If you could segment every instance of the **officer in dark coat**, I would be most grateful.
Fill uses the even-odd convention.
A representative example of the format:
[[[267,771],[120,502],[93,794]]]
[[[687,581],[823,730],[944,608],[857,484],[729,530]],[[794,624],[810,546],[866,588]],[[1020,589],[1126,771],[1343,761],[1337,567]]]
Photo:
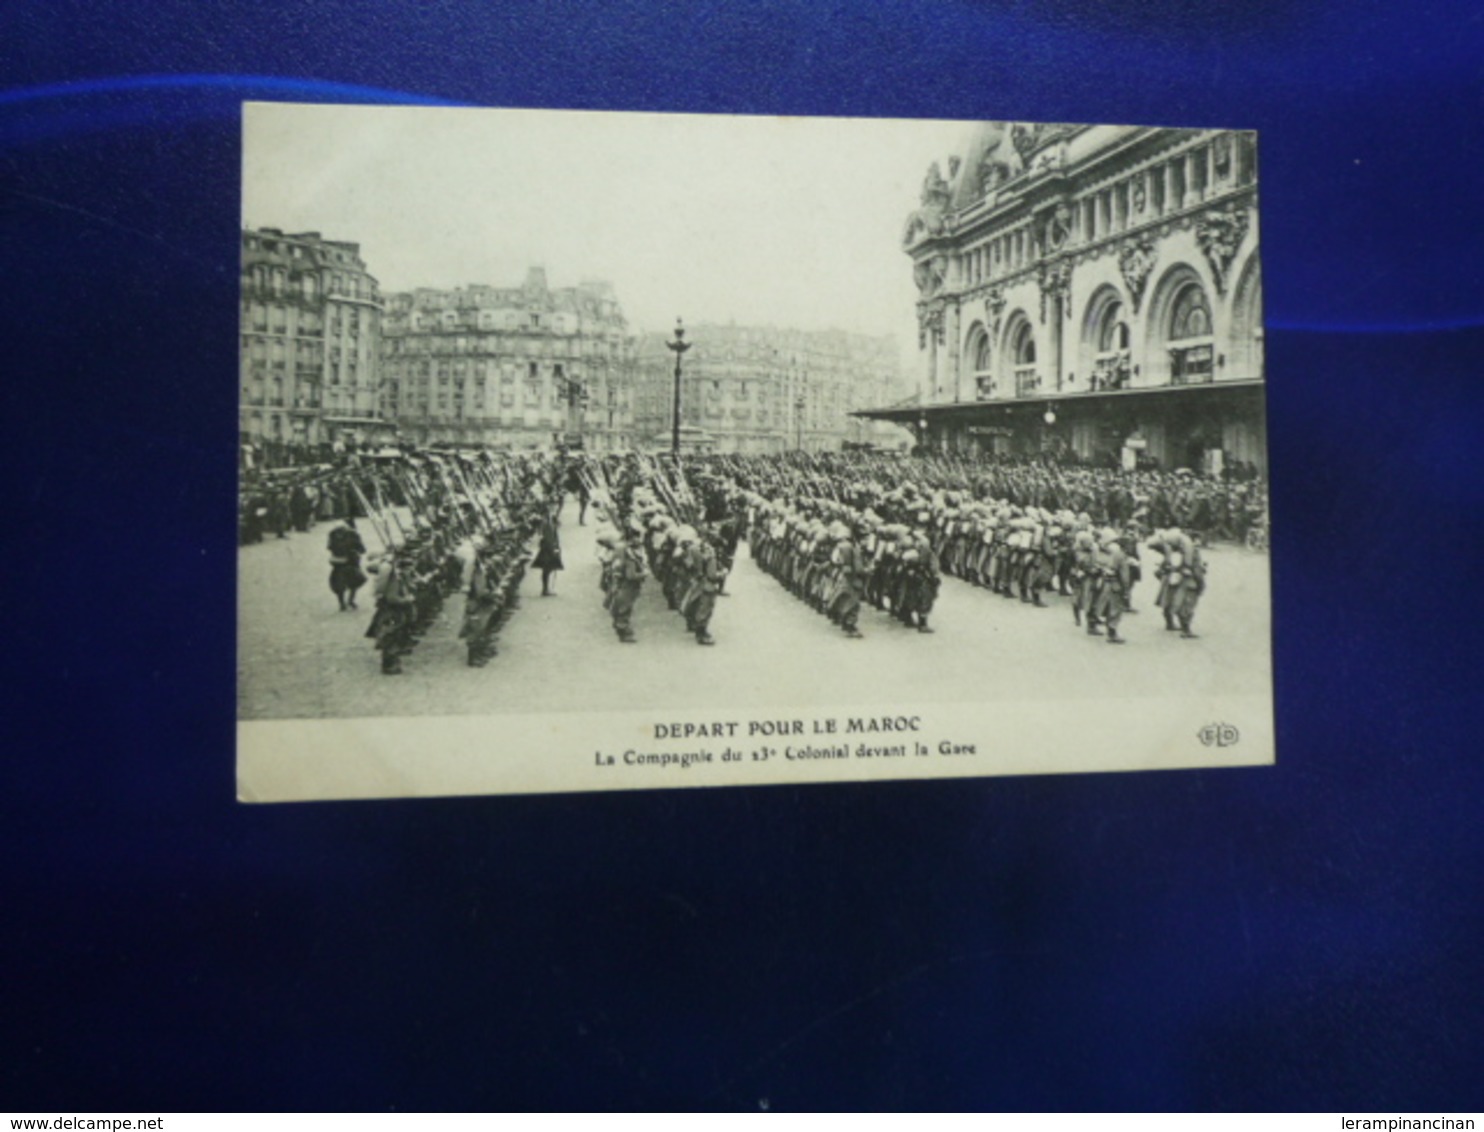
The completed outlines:
[[[532,564],[541,571],[542,596],[552,596],[554,592],[551,584],[552,574],[564,568],[562,559],[559,534],[554,514],[548,513],[542,521],[539,549]]]
[[[353,518],[347,518],[344,524],[331,529],[327,542],[331,567],[329,581],[330,589],[337,595],[341,611],[357,608],[355,598],[357,592],[367,579],[361,568],[362,557],[367,551]]]

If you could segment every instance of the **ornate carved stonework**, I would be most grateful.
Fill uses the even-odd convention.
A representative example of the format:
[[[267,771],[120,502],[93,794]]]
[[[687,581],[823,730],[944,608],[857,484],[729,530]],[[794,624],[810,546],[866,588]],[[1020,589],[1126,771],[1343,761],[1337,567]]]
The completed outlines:
[[[991,288],[985,298],[985,305],[986,317],[991,327],[991,335],[994,340],[998,339],[1002,316],[1006,305],[1006,301],[1002,287],[997,285]]]
[[[1134,214],[1140,214],[1144,212],[1147,200],[1147,193],[1144,179],[1141,175],[1134,180],[1131,197]]]
[[[1119,252],[1119,267],[1132,302],[1133,311],[1137,314],[1145,287],[1155,265],[1157,254],[1155,245],[1146,238],[1127,241]]]
[[[939,346],[944,343],[944,308],[939,304],[919,303],[918,308],[919,340],[919,348],[927,348],[930,334]]]
[[[1021,158],[1023,166],[1028,169],[1032,168],[1032,158],[1038,150],[1067,135],[1071,131],[1067,124],[1043,123],[1014,123],[1011,128],[1011,142]],[[1043,155],[1043,160],[1035,162],[1034,168],[1052,168],[1061,164],[1059,155]]]
[[[923,299],[932,298],[941,288],[947,272],[947,257],[942,254],[921,259],[914,266],[914,278]]]
[[[1038,273],[1038,282],[1040,290],[1040,319],[1043,324],[1047,320],[1048,301],[1055,297],[1065,297],[1069,289],[1071,273],[1071,263],[1065,259],[1043,262]],[[1063,302],[1066,317],[1071,318],[1071,302]]]
[[[1071,212],[1066,203],[1060,203],[1045,213],[1040,235],[1040,250],[1043,255],[1054,255],[1064,247],[1070,235]]]
[[[1214,211],[1201,216],[1197,222],[1195,231],[1196,239],[1210,266],[1218,294],[1224,294],[1227,278],[1227,272],[1246,233],[1249,223],[1248,212],[1240,205],[1233,205],[1226,209]]]

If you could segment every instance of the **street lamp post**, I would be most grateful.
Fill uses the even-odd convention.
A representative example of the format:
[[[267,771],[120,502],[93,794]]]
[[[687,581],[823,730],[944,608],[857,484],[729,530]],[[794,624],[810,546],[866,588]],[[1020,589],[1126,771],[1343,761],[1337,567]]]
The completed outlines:
[[[583,448],[583,411],[587,406],[589,398],[585,381],[576,376],[571,376],[561,373],[556,376],[560,386],[560,395],[566,403],[568,409],[564,439],[575,436],[578,448]]]
[[[681,397],[682,355],[693,345],[684,341],[685,332],[681,318],[677,318],[677,322],[674,334],[674,340],[666,343],[667,347],[675,353],[674,388],[672,423],[672,454],[678,462],[680,452]]]
[[[804,414],[806,406],[806,398],[801,392],[796,398],[794,404],[796,416],[796,449],[803,450],[803,434]]]

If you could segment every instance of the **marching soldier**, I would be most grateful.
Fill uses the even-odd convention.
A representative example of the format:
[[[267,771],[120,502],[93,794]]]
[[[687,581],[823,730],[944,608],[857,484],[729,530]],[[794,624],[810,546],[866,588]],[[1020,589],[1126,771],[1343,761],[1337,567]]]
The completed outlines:
[[[1121,533],[1120,543],[1129,561],[1129,583],[1125,603],[1125,613],[1135,614],[1139,611],[1133,606],[1133,590],[1142,579],[1142,566],[1140,553],[1138,528],[1136,523],[1132,523]]]
[[[642,588],[646,572],[644,555],[631,538],[619,531],[608,539],[607,543],[613,554],[605,569],[604,576],[606,592],[605,605],[611,614],[613,627],[621,643],[635,643],[637,639],[632,628],[632,613]]]
[[[937,597],[941,582],[936,556],[927,538],[919,532],[910,537],[909,548],[902,556],[905,567],[903,585],[903,620],[922,633],[933,633],[927,622]]]
[[[832,563],[837,573],[834,596],[830,606],[830,615],[845,632],[847,637],[858,639],[863,636],[858,627],[858,622],[862,595],[867,576],[865,558],[860,548],[852,538],[849,528],[838,520],[831,532],[836,541],[832,556]]]
[[[381,672],[385,675],[403,674],[402,658],[411,648],[410,639],[415,600],[414,594],[406,578],[412,568],[410,556],[405,550],[397,552],[388,560],[370,567],[377,575],[376,594],[376,611],[365,635],[376,642],[375,646],[381,653]]]
[[[471,667],[483,667],[498,653],[494,638],[498,623],[502,597],[497,554],[481,541],[477,539],[464,616],[458,637],[467,642],[467,664]]]
[[[1162,584],[1156,602],[1163,612],[1166,630],[1173,631],[1178,628],[1183,639],[1196,639],[1191,627],[1198,601],[1205,588],[1206,565],[1200,552],[1189,535],[1178,529],[1158,533],[1151,546],[1162,553],[1162,561],[1155,574]]]
[[[713,646],[715,642],[709,631],[709,623],[714,611],[716,597],[722,577],[715,550],[707,539],[700,536],[693,528],[685,527],[680,532],[681,557],[678,564],[682,582],[680,612],[685,616],[688,631],[692,632],[700,645]]]
[[[1075,625],[1082,626],[1084,614],[1087,619],[1087,630],[1090,635],[1097,632],[1094,605],[1099,582],[1096,538],[1089,530],[1080,529],[1075,532],[1072,542],[1072,565],[1070,569],[1069,580],[1072,591],[1072,607]]]
[[[1129,561],[1120,544],[1118,532],[1110,528],[1101,532],[1097,554],[1097,567],[1100,579],[1095,605],[1096,620],[1106,626],[1106,638],[1109,644],[1123,644],[1126,640],[1118,635],[1117,628],[1125,608],[1130,577]],[[1089,632],[1098,636],[1095,619],[1089,617]]]

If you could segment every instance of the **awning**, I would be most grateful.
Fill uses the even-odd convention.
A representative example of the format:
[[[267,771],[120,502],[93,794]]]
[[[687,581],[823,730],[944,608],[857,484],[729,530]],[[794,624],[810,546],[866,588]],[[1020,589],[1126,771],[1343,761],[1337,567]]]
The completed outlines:
[[[1001,418],[1021,412],[1042,412],[1048,407],[1068,405],[1093,407],[1100,404],[1167,403],[1176,400],[1220,401],[1236,395],[1245,400],[1255,391],[1260,392],[1266,384],[1261,378],[1185,385],[1165,385],[1117,390],[1052,392],[1013,398],[922,404],[899,403],[881,408],[857,410],[848,415],[860,418],[912,424],[924,418],[931,424],[950,419],[968,421]]]

